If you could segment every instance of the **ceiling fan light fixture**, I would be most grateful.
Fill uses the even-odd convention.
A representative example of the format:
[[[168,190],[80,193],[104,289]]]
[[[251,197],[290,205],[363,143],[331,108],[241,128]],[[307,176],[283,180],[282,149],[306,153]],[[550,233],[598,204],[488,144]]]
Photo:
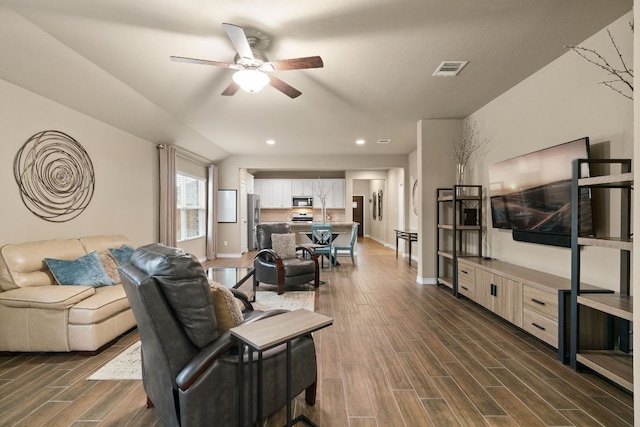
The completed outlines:
[[[251,69],[246,69],[244,70],[240,70],[234,73],[232,77],[234,82],[240,86],[244,91],[251,93],[259,92],[268,84],[270,80],[268,76],[264,73],[257,70]]]

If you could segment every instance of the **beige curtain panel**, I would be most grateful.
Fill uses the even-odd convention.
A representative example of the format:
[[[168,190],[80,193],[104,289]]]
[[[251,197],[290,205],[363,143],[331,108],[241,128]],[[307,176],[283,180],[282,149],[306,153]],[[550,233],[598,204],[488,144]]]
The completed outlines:
[[[207,166],[208,177],[207,178],[207,224],[206,247],[206,258],[209,260],[215,259],[217,256],[215,241],[218,233],[217,206],[218,202],[217,198],[218,190],[218,167],[212,164]]]
[[[176,225],[175,221],[177,201],[176,200],[176,147],[162,144],[158,146],[160,169],[160,181],[159,185],[160,191],[160,209],[159,216],[160,222],[159,239],[161,244],[172,247],[176,247]]]

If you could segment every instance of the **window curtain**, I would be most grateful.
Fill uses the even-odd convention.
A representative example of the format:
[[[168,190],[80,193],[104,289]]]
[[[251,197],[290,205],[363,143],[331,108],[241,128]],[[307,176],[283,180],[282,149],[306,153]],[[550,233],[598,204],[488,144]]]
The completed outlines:
[[[160,208],[159,217],[160,221],[159,242],[164,245],[174,247],[176,246],[176,224],[175,220],[177,203],[176,198],[176,147],[169,145],[162,144],[158,146],[160,169]]]
[[[218,167],[215,165],[207,165],[207,171],[208,175],[207,180],[207,222],[206,245],[206,256],[207,260],[212,260],[217,257],[216,248],[216,240],[218,233],[217,204],[218,206]]]

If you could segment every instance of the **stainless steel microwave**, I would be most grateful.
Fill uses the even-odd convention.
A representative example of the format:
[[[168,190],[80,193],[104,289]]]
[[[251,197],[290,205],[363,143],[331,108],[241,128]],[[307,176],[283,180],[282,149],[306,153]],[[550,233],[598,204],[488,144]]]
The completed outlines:
[[[313,198],[308,196],[294,196],[292,199],[292,206],[295,207],[312,207],[313,205]]]

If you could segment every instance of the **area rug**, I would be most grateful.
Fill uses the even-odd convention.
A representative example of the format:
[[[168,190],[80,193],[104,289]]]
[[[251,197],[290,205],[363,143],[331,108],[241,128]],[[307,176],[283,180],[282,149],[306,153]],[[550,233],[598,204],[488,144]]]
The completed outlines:
[[[97,371],[87,378],[89,380],[141,380],[140,341],[137,341],[111,360]],[[282,309],[293,310],[303,308],[314,312],[314,307],[315,291],[292,291],[279,295],[275,292],[262,291],[258,291],[256,295],[256,301],[252,303],[256,310]]]

